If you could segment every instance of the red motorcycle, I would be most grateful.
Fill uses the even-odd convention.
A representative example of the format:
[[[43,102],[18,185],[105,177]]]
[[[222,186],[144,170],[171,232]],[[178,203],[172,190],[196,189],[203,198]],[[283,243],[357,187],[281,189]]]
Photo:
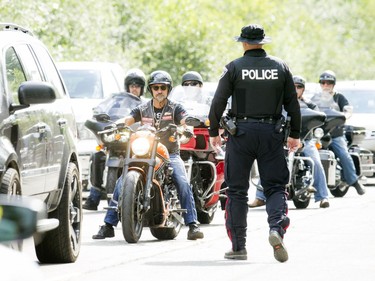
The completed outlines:
[[[226,188],[226,185],[224,181],[224,157],[221,155],[217,155],[209,143],[209,136],[207,127],[194,128],[194,138],[191,138],[189,142],[182,144],[180,154],[182,159],[184,160],[187,173],[192,188],[199,222],[203,224],[208,224],[213,220],[215,211],[216,211],[220,197],[225,197],[224,192]]]
[[[197,117],[200,121],[200,125],[190,129],[194,130],[194,137],[187,141],[181,140],[180,153],[181,158],[184,160],[187,173],[193,192],[198,219],[201,224],[208,224],[213,220],[215,212],[218,206],[220,200],[222,209],[224,209],[226,185],[224,181],[224,156],[216,154],[215,150],[211,146],[209,140],[208,125],[207,118],[210,106],[210,97],[204,93],[192,93],[186,94],[182,87],[176,87],[170,95],[171,99],[182,104],[191,116]],[[194,87],[189,87],[189,90],[194,90]]]

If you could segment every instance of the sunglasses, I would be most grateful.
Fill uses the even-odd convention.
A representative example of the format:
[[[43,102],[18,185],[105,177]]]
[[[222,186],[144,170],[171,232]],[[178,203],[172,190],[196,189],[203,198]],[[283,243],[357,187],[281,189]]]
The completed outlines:
[[[296,85],[294,86],[298,89],[303,89],[305,87],[302,85]]]
[[[132,84],[128,86],[131,88],[141,88],[141,85],[137,84]]]
[[[332,81],[321,81],[320,84],[325,85],[323,84],[332,85],[335,83]]]
[[[183,86],[198,86],[199,84],[199,82],[193,81],[191,82],[187,82],[183,83]]]
[[[168,87],[165,85],[157,86],[159,85],[152,85],[151,88],[153,91],[158,91],[160,89],[163,91],[167,90]]]

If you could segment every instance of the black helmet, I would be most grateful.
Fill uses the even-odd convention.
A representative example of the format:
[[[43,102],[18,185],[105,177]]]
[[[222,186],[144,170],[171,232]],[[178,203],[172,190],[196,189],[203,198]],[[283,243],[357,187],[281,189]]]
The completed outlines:
[[[319,79],[319,83],[321,83],[323,81],[333,81],[333,84],[336,84],[336,76],[334,72],[330,70],[328,70],[324,71],[320,76]]]
[[[125,91],[130,92],[129,87],[130,85],[135,84],[140,85],[141,87],[141,91],[140,96],[143,95],[145,83],[146,83],[146,78],[144,72],[139,69],[130,69],[126,74],[124,83],[125,87]]]
[[[304,86],[305,88],[306,79],[301,76],[295,75],[294,77],[293,75],[293,80],[295,84],[300,84]]]
[[[154,84],[163,84],[168,85],[168,95],[172,89],[173,85],[173,82],[171,77],[170,74],[165,71],[159,70],[158,70],[151,73],[149,78],[148,80],[148,84],[147,88],[150,93],[152,93],[150,86]]]
[[[189,71],[184,74],[183,73],[182,80],[181,85],[182,85],[187,81],[197,81],[202,85],[203,85],[203,81],[202,77],[198,72],[194,71]]]

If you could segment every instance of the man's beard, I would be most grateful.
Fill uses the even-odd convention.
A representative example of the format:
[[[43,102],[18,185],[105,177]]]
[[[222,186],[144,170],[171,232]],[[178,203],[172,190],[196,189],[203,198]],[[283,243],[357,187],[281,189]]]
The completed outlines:
[[[158,95],[157,95],[153,98],[160,103],[161,103],[167,98],[162,94]]]

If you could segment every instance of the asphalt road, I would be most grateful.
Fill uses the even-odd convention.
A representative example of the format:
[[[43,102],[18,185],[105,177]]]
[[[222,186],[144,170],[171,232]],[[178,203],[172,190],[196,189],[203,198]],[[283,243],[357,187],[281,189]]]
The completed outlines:
[[[265,208],[249,209],[247,239],[248,261],[230,261],[223,258],[224,254],[231,246],[224,227],[224,211],[218,210],[212,223],[201,227],[205,235],[204,240],[192,241],[187,240],[187,227],[183,228],[176,240],[166,241],[157,241],[150,233],[149,228],[144,228],[141,240],[136,244],[127,244],[123,238],[120,226],[116,228],[114,238],[102,240],[92,240],[91,236],[96,233],[103,220],[105,211],[84,211],[83,238],[80,256],[74,264],[41,265],[40,268],[47,280],[52,281],[140,280],[238,280],[278,280],[298,281],[321,280],[349,281],[357,280],[366,281],[375,280],[375,245],[374,241],[375,227],[375,186],[368,186],[365,196],[359,196],[352,187],[344,198],[330,198],[331,208],[321,210],[318,203],[311,202],[307,209],[299,210],[295,209],[293,202],[289,201],[289,216],[292,221],[284,240],[289,253],[289,261],[281,264],[274,259],[272,249],[268,242],[268,231]],[[36,260],[32,245],[26,243],[25,254]],[[253,187],[250,191],[250,201],[255,191]],[[106,201],[101,201],[101,208],[106,205]],[[369,181],[375,184],[375,178]]]

